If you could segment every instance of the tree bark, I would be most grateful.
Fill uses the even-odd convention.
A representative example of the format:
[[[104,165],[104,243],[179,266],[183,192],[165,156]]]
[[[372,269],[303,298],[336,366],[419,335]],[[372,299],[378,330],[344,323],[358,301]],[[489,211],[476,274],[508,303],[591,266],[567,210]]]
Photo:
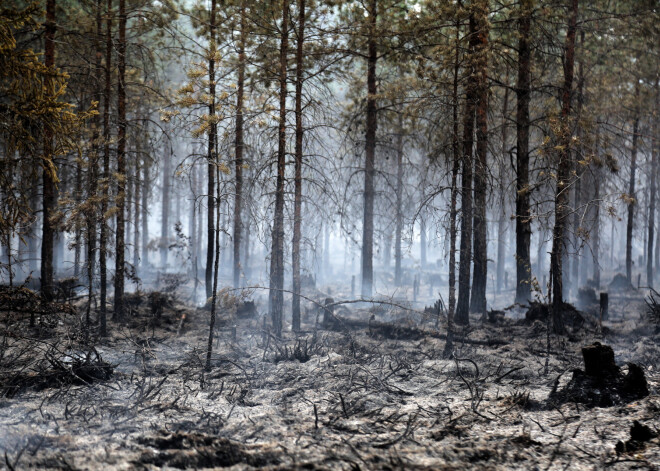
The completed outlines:
[[[516,150],[516,284],[516,290],[515,303],[527,303],[530,298],[530,270],[531,266],[530,251],[531,226],[530,213],[529,167],[529,136],[530,122],[529,117],[531,70],[531,58],[530,39],[531,17],[533,5],[533,0],[522,0],[520,16],[518,23],[519,40],[518,47],[518,79],[516,89],[517,102],[516,119],[516,129],[517,139]]]
[[[595,288],[596,290],[600,289],[601,279],[600,256],[600,234],[601,230],[600,215],[600,207],[601,205],[600,196],[601,174],[602,172],[600,164],[594,171],[594,199],[596,202],[594,214],[593,245],[592,251],[593,263],[593,277]],[[597,126],[595,133],[594,153],[597,157],[599,153],[599,130]]]
[[[469,325],[470,280],[472,255],[472,224],[473,220],[472,213],[473,209],[472,200],[473,156],[475,113],[477,97],[476,60],[475,53],[477,45],[477,25],[474,11],[471,11],[469,22],[469,59],[468,69],[469,73],[466,85],[466,97],[465,112],[463,122],[463,164],[461,180],[461,228],[459,274],[458,287],[458,299],[455,320],[455,324]]]
[[[505,251],[506,204],[505,190],[506,186],[504,179],[505,179],[505,171],[507,159],[508,127],[507,117],[508,113],[509,93],[509,88],[505,85],[502,117],[503,115],[502,126],[502,163],[499,169],[500,199],[500,213],[498,218],[497,229],[498,233],[497,242],[496,291],[500,295],[504,279]]]
[[[486,300],[487,270],[487,232],[486,209],[486,196],[488,188],[487,168],[488,124],[488,85],[487,80],[488,58],[488,1],[483,0],[476,5],[477,43],[475,51],[477,63],[477,71],[476,146],[476,154],[474,192],[474,264],[473,281],[470,304],[470,311],[478,313],[485,313],[487,307]]]
[[[460,166],[459,129],[458,111],[459,107],[458,86],[460,61],[459,63],[460,22],[457,22],[455,36],[455,51],[453,77],[452,100],[452,152],[453,160],[451,176],[450,205],[450,242],[449,246],[448,301],[448,325],[451,325],[454,316],[456,301],[456,249],[457,227],[457,202],[458,188],[457,183]]]
[[[302,184],[303,142],[302,103],[303,73],[303,53],[305,26],[305,0],[298,0],[298,29],[296,59],[295,117],[296,121],[295,142],[294,211],[294,220],[292,250],[293,287],[292,310],[292,328],[295,332],[300,330],[301,315],[300,298],[301,283],[300,264],[300,250],[301,234]]]
[[[629,283],[632,283],[632,250],[633,228],[635,220],[635,207],[637,204],[637,198],[635,194],[635,174],[637,170],[637,152],[639,129],[639,80],[635,79],[635,100],[634,109],[632,147],[630,150],[630,181],[628,184],[628,220],[626,226],[626,275]]]
[[[168,247],[169,239],[168,235],[169,227],[169,220],[171,193],[171,170],[172,148],[171,137],[166,134],[164,144],[164,164],[163,168],[161,216],[160,253],[160,263],[162,270],[166,270],[168,262]]]
[[[395,239],[395,286],[401,286],[402,270],[402,241],[403,219],[402,209],[403,187],[403,130],[401,114],[399,114],[396,141],[397,169],[396,192]]]
[[[426,219],[423,213],[420,217],[420,265],[422,269],[425,269],[427,262],[427,234]]]
[[[578,8],[578,0],[571,0],[570,14],[565,44],[564,71],[564,82],[561,93],[561,138],[563,146],[560,150],[557,168],[557,182],[555,194],[555,219],[553,233],[553,245],[551,255],[551,274],[553,291],[552,308],[553,331],[557,334],[562,334],[565,330],[562,316],[563,306],[563,282],[562,261],[565,238],[565,226],[568,215],[569,170],[571,157],[570,152],[570,146],[572,138],[570,122],[571,96],[574,73],[574,64],[575,42]]]
[[[100,336],[107,336],[107,259],[108,227],[106,215],[108,208],[110,192],[109,190],[110,184],[109,178],[110,174],[110,123],[109,119],[110,113],[112,49],[112,0],[107,0],[106,39],[105,81],[103,99],[104,106],[103,115],[103,132],[104,146],[103,169],[103,190],[100,221],[100,243],[99,261],[100,271],[100,312],[99,314]]]
[[[215,122],[215,92],[216,88],[215,77],[216,23],[216,0],[211,0],[209,54],[209,93],[211,101],[209,105],[209,115],[211,119],[208,135],[208,147],[207,151],[208,171],[207,200],[207,251],[205,277],[206,295],[207,299],[211,297],[213,288],[214,240],[215,235],[214,228],[214,206],[215,202],[214,197],[216,162],[216,143],[217,125]]]
[[[96,231],[99,213],[96,204],[98,181],[98,168],[100,125],[100,114],[95,114],[92,120],[92,147],[89,161],[88,178],[88,198],[94,201],[93,209],[86,216],[87,256],[88,303],[86,314],[86,324],[91,325],[90,314],[94,288],[95,258],[97,236]],[[103,54],[102,47],[102,0],[97,0],[95,16],[96,24],[96,32],[94,44],[95,48],[94,81],[94,100],[100,103],[102,97],[101,80],[101,62]]]
[[[629,283],[632,283],[632,246],[634,219],[634,215],[636,203],[635,184],[637,162],[639,122],[640,118],[639,114],[639,81],[635,79],[634,100],[635,98],[634,111],[634,116],[631,155],[631,162],[630,177],[628,191],[628,206],[627,215],[626,238],[626,275]]]
[[[289,0],[283,0],[280,51],[280,64],[279,77],[280,83],[279,102],[279,124],[277,162],[276,196],[272,234],[269,302],[269,310],[274,331],[277,336],[281,335],[283,320],[283,296],[284,274],[284,213],[286,150],[286,113],[288,34]]]
[[[365,145],[364,207],[363,212],[362,257],[362,280],[361,293],[363,298],[371,298],[373,291],[373,252],[374,212],[374,196],[375,155],[377,124],[377,107],[376,103],[377,85],[376,73],[377,59],[376,31],[377,19],[377,0],[370,0],[368,7],[368,26],[367,77],[367,99]]]
[[[142,166],[142,176],[141,205],[141,222],[142,226],[141,233],[142,238],[141,247],[142,255],[140,260],[140,264],[143,269],[149,267],[148,246],[149,242],[148,219],[149,177],[150,164],[148,158],[144,158]]]
[[[576,162],[575,169],[575,173],[576,179],[574,187],[574,197],[573,220],[572,224],[573,228],[572,234],[573,246],[575,251],[571,266],[572,274],[571,278],[576,288],[579,286],[582,242],[580,234],[580,208],[582,204],[582,194],[583,190],[582,181],[585,173],[582,165]],[[577,106],[576,113],[578,147],[578,156],[582,153],[583,145],[582,127],[580,124],[584,100],[584,84],[585,80],[583,66],[583,60],[578,60]],[[584,47],[584,30],[582,30],[580,36],[580,47]],[[579,161],[579,157],[572,160]]]
[[[243,112],[245,72],[245,43],[246,39],[245,6],[245,1],[242,1],[240,15],[240,35],[238,57],[238,72],[236,118],[235,145],[235,189],[233,231],[233,278],[234,288],[238,288],[240,284],[241,267],[240,258],[240,249],[242,238],[242,217],[241,213],[242,209],[243,177],[243,152],[244,148],[243,135],[243,127],[244,119]]]
[[[138,144],[137,149],[137,155],[135,160],[134,173],[134,182],[133,186],[134,190],[133,199],[134,216],[133,233],[133,265],[134,271],[138,269],[140,257],[139,256],[139,245],[140,237],[139,239],[140,227],[140,194],[141,190],[140,183],[140,147]]]
[[[658,119],[657,112],[653,114],[652,121],[651,158],[649,204],[649,215],[647,247],[647,286],[653,289],[654,281],[653,258],[655,219],[656,197],[657,160],[657,153]],[[658,104],[660,95],[657,79],[655,86],[656,98],[656,108]]]
[[[124,307],[123,303],[124,291],[125,261],[125,207],[126,167],[125,159],[126,139],[126,92],[125,81],[126,59],[126,17],[125,0],[119,0],[118,45],[117,49],[118,61],[118,85],[117,90],[118,106],[117,174],[117,193],[116,197],[117,207],[116,232],[115,274],[114,283],[114,317],[121,322],[124,317]]]
[[[44,131],[44,160],[52,162],[52,166],[48,165],[43,165],[43,190],[42,209],[43,213],[41,259],[41,288],[42,294],[46,300],[51,300],[53,296],[53,255],[55,230],[51,220],[56,203],[56,167],[53,152],[53,136],[51,128],[46,124]],[[55,68],[55,44],[54,40],[56,31],[55,14],[56,5],[55,0],[46,0],[45,46],[44,58],[46,67]],[[51,78],[46,75],[46,89],[50,92],[53,87]]]

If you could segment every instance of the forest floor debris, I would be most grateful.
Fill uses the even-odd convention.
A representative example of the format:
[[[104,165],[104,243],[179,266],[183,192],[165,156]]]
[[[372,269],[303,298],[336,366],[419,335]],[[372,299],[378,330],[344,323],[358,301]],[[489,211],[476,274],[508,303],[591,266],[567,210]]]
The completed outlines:
[[[537,318],[532,324],[503,315],[494,324],[473,319],[473,327],[456,332],[454,358],[443,359],[445,323],[411,327],[407,321],[387,332],[397,314],[375,314],[372,320],[331,331],[317,330],[312,315],[299,334],[289,333],[279,340],[263,329],[263,317],[256,315],[242,316],[234,309],[221,312],[227,318],[217,333],[211,371],[203,369],[209,312],[172,301],[154,313],[146,300],[136,306],[133,321],[123,326],[112,324],[111,336],[95,346],[100,358],[114,369],[105,380],[45,389],[25,387],[0,403],[0,449],[7,467],[46,469],[222,469],[532,469],[653,469],[660,461],[658,437],[641,440],[627,433],[636,420],[653,433],[660,427],[659,372],[660,346],[650,330],[641,330],[645,305],[641,295],[635,303],[613,297],[606,336],[588,322],[569,337],[551,337],[549,357],[544,322]],[[650,395],[607,407],[588,407],[573,399],[546,406],[554,388],[560,392],[570,384],[570,373],[583,365],[582,348],[598,341],[611,346],[616,364],[636,363],[646,377]]]

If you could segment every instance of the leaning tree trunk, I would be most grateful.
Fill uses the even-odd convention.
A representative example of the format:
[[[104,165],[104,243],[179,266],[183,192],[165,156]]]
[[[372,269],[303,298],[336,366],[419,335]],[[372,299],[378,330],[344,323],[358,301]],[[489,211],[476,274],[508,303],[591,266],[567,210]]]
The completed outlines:
[[[214,206],[215,202],[214,197],[216,162],[216,145],[217,125],[215,122],[215,92],[216,88],[215,79],[216,26],[215,22],[216,18],[216,0],[211,0],[209,59],[208,65],[209,71],[209,93],[210,97],[209,110],[209,115],[211,120],[208,133],[208,147],[207,151],[208,171],[207,202],[207,251],[205,275],[206,297],[210,298],[213,292],[214,237],[215,237],[214,226]]]
[[[477,45],[475,50],[477,75],[476,141],[476,153],[474,193],[474,267],[470,306],[471,312],[486,313],[487,260],[487,241],[486,198],[488,182],[487,174],[488,118],[488,86],[487,82],[488,54],[488,0],[478,2],[476,6],[477,38]]]
[[[530,256],[531,223],[530,212],[529,165],[529,136],[530,122],[529,118],[531,71],[530,29],[533,0],[522,0],[521,15],[518,24],[519,39],[518,48],[518,76],[516,90],[517,101],[516,120],[516,132],[517,136],[516,153],[516,290],[515,302],[520,303],[526,303],[530,298],[531,261]]]
[[[238,73],[236,115],[235,150],[235,189],[233,231],[233,278],[234,288],[238,288],[240,284],[240,274],[241,270],[240,255],[240,248],[242,240],[242,222],[241,213],[242,209],[243,177],[243,152],[244,148],[243,137],[243,126],[244,122],[243,111],[245,72],[245,43],[246,39],[245,6],[244,0],[241,4],[240,19],[240,38],[238,56]]]
[[[475,15],[471,12],[469,22],[469,63],[468,67],[469,73],[466,86],[466,98],[465,113],[463,121],[463,162],[461,187],[461,228],[459,274],[458,287],[458,299],[455,320],[455,324],[469,325],[470,278],[472,253],[472,213],[473,209],[472,200],[473,156],[472,157],[474,138],[475,106],[477,95],[477,87],[475,63],[476,58],[475,53],[477,45],[477,27]]]
[[[574,64],[575,42],[578,8],[578,0],[571,0],[571,7],[565,47],[564,70],[564,81],[561,97],[562,106],[561,111],[561,138],[563,146],[559,152],[559,157],[557,165],[557,184],[555,194],[555,219],[553,233],[553,243],[551,255],[552,301],[552,311],[553,329],[556,334],[563,334],[564,326],[562,314],[563,308],[563,290],[562,261],[565,237],[565,226],[568,215],[568,192],[570,188],[569,181],[571,132],[570,121],[571,95],[574,72]]]
[[[292,328],[295,332],[300,330],[301,315],[300,298],[301,285],[300,264],[300,259],[302,192],[303,135],[302,110],[303,64],[303,53],[305,18],[305,0],[298,0],[298,11],[299,9],[296,61],[295,119],[296,120],[295,143],[294,212],[294,226],[292,246],[293,291],[292,306]]]
[[[117,51],[118,57],[118,85],[117,89],[118,105],[117,175],[117,194],[116,198],[117,206],[115,268],[114,287],[115,291],[114,302],[114,317],[120,321],[124,318],[124,307],[123,303],[124,291],[125,256],[125,204],[126,166],[125,160],[126,138],[126,89],[125,84],[126,56],[126,19],[125,0],[119,0],[119,21],[118,30],[119,38]]]
[[[376,37],[377,13],[377,0],[371,0],[368,7],[369,18],[367,45],[368,49],[367,60],[367,99],[365,145],[364,205],[363,212],[362,257],[362,282],[361,293],[364,298],[371,298],[373,290],[373,252],[374,212],[374,193],[375,157],[377,122],[377,110],[376,101],[377,85],[376,76],[377,54]]]
[[[639,81],[636,79],[634,97],[635,97],[633,131],[632,139],[630,176],[628,194],[628,204],[626,234],[626,275],[629,283],[632,283],[632,246],[634,219],[634,213],[636,204],[635,183],[638,147],[639,113]]]
[[[271,254],[269,305],[269,310],[274,331],[277,336],[281,335],[283,323],[284,252],[284,213],[286,150],[286,113],[287,79],[288,30],[289,0],[283,0],[280,51],[280,68],[279,72],[280,88],[279,97],[280,101],[279,106],[280,119],[279,123],[278,140],[276,193],[275,206],[273,220]]]
[[[46,162],[43,166],[43,188],[42,211],[43,222],[42,227],[41,266],[41,288],[42,294],[46,300],[51,300],[53,296],[53,256],[55,228],[53,227],[52,218],[56,203],[56,182],[57,178],[53,152],[53,131],[47,123],[44,130],[44,161]],[[46,68],[54,68],[55,60],[55,44],[54,39],[56,31],[55,14],[55,0],[46,0],[45,46],[45,52],[44,56]],[[54,93],[52,81],[49,75],[46,75],[45,86],[48,93]]]

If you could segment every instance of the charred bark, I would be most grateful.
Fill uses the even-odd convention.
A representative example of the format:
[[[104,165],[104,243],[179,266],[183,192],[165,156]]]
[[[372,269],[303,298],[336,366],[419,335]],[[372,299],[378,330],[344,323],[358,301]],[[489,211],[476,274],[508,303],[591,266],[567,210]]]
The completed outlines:
[[[245,53],[246,31],[245,15],[246,15],[244,0],[241,4],[240,19],[240,38],[238,56],[238,73],[236,115],[235,150],[235,186],[234,209],[233,232],[233,278],[234,288],[238,288],[240,284],[241,265],[240,260],[240,248],[242,240],[242,222],[243,174],[243,157],[244,145],[243,130],[244,118],[243,113],[244,103],[245,65]]]
[[[489,31],[487,18],[488,12],[488,1],[481,1],[476,5],[475,18],[477,25],[477,44],[475,50],[477,64],[476,103],[476,152],[474,194],[474,267],[470,306],[472,312],[482,313],[486,312],[487,256],[487,241],[486,196],[488,189],[487,167],[488,123],[488,85],[487,80]]]
[[[103,98],[104,107],[103,112],[103,135],[104,145],[103,168],[103,190],[100,220],[99,256],[100,278],[100,307],[99,320],[101,336],[107,336],[107,261],[108,227],[106,215],[108,207],[110,193],[109,189],[110,163],[110,114],[111,82],[112,47],[112,0],[107,0],[106,24],[105,79]]]
[[[565,45],[564,70],[564,82],[561,93],[561,139],[563,145],[559,152],[557,167],[557,182],[555,194],[555,221],[553,231],[553,243],[551,255],[551,273],[553,294],[552,299],[552,313],[553,329],[556,334],[563,334],[564,326],[562,315],[563,309],[563,279],[562,262],[565,238],[565,227],[568,215],[569,172],[571,156],[570,151],[571,137],[570,116],[572,83],[573,85],[575,43],[578,8],[578,0],[571,0],[571,6]]]
[[[288,24],[289,10],[289,0],[284,0],[282,8],[282,19],[280,49],[279,79],[280,83],[279,102],[279,120],[275,206],[272,233],[270,277],[269,308],[273,328],[278,338],[281,334],[283,321],[283,298],[284,276],[284,212],[286,149],[286,109],[287,87]]]
[[[466,97],[465,112],[463,120],[463,146],[461,186],[461,228],[459,274],[458,287],[458,299],[455,320],[455,324],[469,325],[470,279],[472,255],[472,224],[473,220],[472,213],[473,209],[472,200],[473,160],[474,129],[477,94],[477,86],[475,66],[475,53],[477,45],[477,25],[474,11],[470,13],[469,26],[469,73],[466,85]]]
[[[368,6],[369,14],[368,20],[367,85],[367,99],[365,145],[365,162],[363,224],[362,251],[362,283],[361,292],[363,297],[368,298],[372,296],[373,284],[373,252],[374,212],[374,196],[375,155],[377,124],[377,110],[376,99],[377,89],[376,72],[377,58],[376,29],[378,12],[377,7],[377,0],[371,0]]]
[[[629,283],[632,283],[632,246],[634,219],[634,215],[636,203],[635,184],[637,161],[640,112],[639,111],[639,81],[635,79],[634,100],[635,98],[634,111],[634,115],[631,154],[631,160],[630,177],[628,191],[628,205],[627,214],[626,237],[626,275]]]
[[[208,165],[207,204],[207,250],[205,276],[206,295],[207,299],[211,297],[213,286],[214,240],[215,235],[214,226],[214,207],[215,203],[214,196],[216,164],[216,145],[217,125],[215,121],[215,92],[216,88],[215,77],[216,26],[216,0],[211,0],[210,25],[210,50],[208,66],[209,68],[209,93],[211,101],[209,104],[209,115],[211,119],[208,135],[207,161]]]
[[[516,90],[517,101],[516,120],[516,132],[517,136],[516,153],[516,289],[515,303],[527,303],[530,298],[530,270],[531,266],[530,251],[531,226],[530,213],[529,164],[529,135],[530,123],[529,116],[531,72],[531,58],[530,37],[531,19],[533,0],[522,0],[520,15],[518,22],[519,41],[518,46],[518,76]]]
[[[42,216],[43,218],[42,231],[41,264],[41,289],[43,297],[48,301],[53,298],[53,256],[55,229],[52,222],[52,218],[56,205],[56,165],[54,161],[53,133],[50,127],[47,123],[44,130],[44,159],[52,165],[43,165],[42,177],[43,181]],[[55,13],[56,4],[54,0],[46,0],[45,51],[44,56],[46,68],[55,68],[55,36],[56,32]],[[45,85],[48,92],[52,92],[52,80],[48,74],[45,80]]]
[[[301,285],[300,262],[301,231],[302,189],[303,140],[302,103],[303,73],[303,51],[305,27],[305,0],[298,0],[298,26],[296,60],[295,118],[296,122],[295,139],[294,214],[294,226],[292,246],[293,291],[292,304],[292,329],[296,331],[300,330],[301,315],[300,298]]]
[[[118,45],[117,49],[118,61],[118,85],[117,89],[118,127],[117,154],[117,193],[116,197],[117,207],[116,232],[115,272],[114,283],[114,317],[121,322],[124,317],[124,301],[125,247],[125,214],[126,164],[125,160],[126,140],[126,89],[125,82],[126,60],[126,25],[127,19],[125,5],[125,0],[119,0]]]

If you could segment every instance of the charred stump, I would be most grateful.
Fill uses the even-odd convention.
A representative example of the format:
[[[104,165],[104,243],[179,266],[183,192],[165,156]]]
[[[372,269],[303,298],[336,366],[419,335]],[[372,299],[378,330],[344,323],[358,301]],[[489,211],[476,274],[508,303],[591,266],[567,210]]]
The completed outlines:
[[[551,393],[548,400],[550,406],[571,402],[581,403],[589,407],[607,407],[631,402],[649,395],[648,385],[642,368],[634,363],[627,363],[628,372],[623,374],[620,367],[615,364],[612,347],[595,342],[594,344],[582,348],[583,359],[585,366],[585,370],[575,369],[569,383],[558,392],[556,386]]]

